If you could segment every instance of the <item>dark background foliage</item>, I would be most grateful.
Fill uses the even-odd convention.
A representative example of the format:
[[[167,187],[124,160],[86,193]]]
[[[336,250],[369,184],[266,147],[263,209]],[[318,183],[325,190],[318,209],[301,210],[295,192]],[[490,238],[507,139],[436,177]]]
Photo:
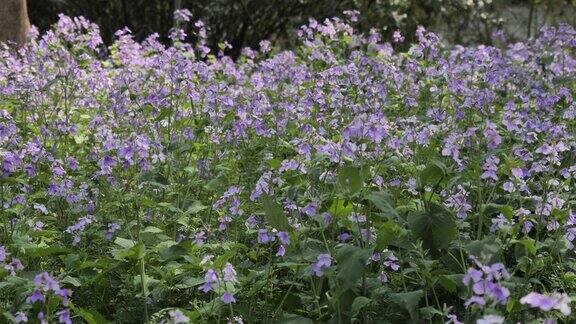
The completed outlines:
[[[399,28],[410,37],[419,24],[441,32],[445,40],[454,43],[491,43],[491,34],[495,29],[504,28],[517,39],[531,36],[542,25],[567,21],[574,24],[576,19],[576,0],[88,0],[27,0],[31,22],[43,31],[56,21],[59,12],[72,16],[82,15],[95,22],[100,26],[105,42],[110,43],[114,38],[114,32],[127,25],[139,40],[155,32],[159,33],[163,41],[167,42],[167,32],[174,24],[172,14],[176,8],[188,8],[193,14],[195,19],[202,19],[211,29],[209,40],[212,47],[225,40],[233,45],[232,56],[236,55],[243,46],[256,46],[261,39],[269,39],[288,47],[293,43],[295,29],[304,24],[311,18],[319,20],[340,15],[345,10],[359,10],[362,14],[357,26],[366,33],[371,28],[379,28],[386,37]]]

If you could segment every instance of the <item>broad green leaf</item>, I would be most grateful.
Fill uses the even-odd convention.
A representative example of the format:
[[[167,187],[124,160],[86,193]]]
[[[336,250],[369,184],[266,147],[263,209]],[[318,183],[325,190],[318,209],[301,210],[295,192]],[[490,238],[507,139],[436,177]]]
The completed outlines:
[[[67,283],[72,285],[76,287],[82,286],[81,285],[81,283],[79,279],[75,277],[67,276],[60,281],[63,283]]]
[[[348,201],[340,199],[338,200],[334,200],[330,206],[328,210],[328,211],[334,218],[339,219],[345,218],[353,212],[353,207],[351,202],[346,202]]]
[[[152,234],[162,233],[163,231],[162,229],[152,226],[148,226],[142,231],[145,233],[154,233]]]
[[[420,174],[420,180],[422,185],[435,185],[439,183],[443,178],[445,178],[448,172],[446,166],[442,162],[438,161],[431,161]]]
[[[126,239],[119,237],[117,237],[114,242],[116,244],[126,249],[132,248],[136,243],[136,242],[132,240]]]
[[[142,259],[145,255],[145,247],[143,243],[139,243],[128,249],[124,250],[116,251],[113,252],[115,258],[120,259],[138,259],[136,260]]]
[[[390,294],[391,300],[408,311],[412,318],[414,318],[416,308],[417,308],[424,294],[422,290],[413,291],[401,293],[394,293]]]
[[[353,245],[345,245],[338,250],[336,254],[336,258],[338,266],[337,274],[337,278],[340,283],[340,288],[344,291],[353,287],[362,276],[366,267],[366,262],[371,254],[370,250],[361,248]]]
[[[73,309],[74,313],[81,317],[81,318],[89,324],[102,324],[111,323],[105,319],[102,315],[95,310],[87,309],[77,307]]]
[[[345,188],[352,194],[359,192],[362,188],[363,182],[361,173],[359,169],[351,166],[346,166],[339,171],[338,178],[340,185]]]
[[[394,220],[390,220],[382,224],[378,230],[376,245],[376,249],[380,250],[387,246],[399,237],[402,231],[402,227],[400,227]]]
[[[199,201],[194,201],[191,206],[187,209],[186,213],[189,214],[195,214],[208,208],[209,207],[204,205]]]
[[[354,315],[358,314],[359,311],[367,305],[371,303],[372,301],[371,299],[363,296],[358,296],[360,297],[356,297],[353,302],[351,307],[352,315]]]
[[[393,218],[399,218],[399,214],[395,211],[395,205],[392,197],[389,193],[382,191],[378,192],[372,192],[365,197],[365,199],[371,202],[388,217]]]
[[[274,227],[279,230],[286,230],[290,228],[288,221],[281,206],[276,202],[269,196],[265,196],[260,199],[262,199],[267,221]]]
[[[439,205],[431,205],[430,211],[423,211],[410,214],[408,218],[409,225],[413,233],[417,238],[421,239],[425,248],[435,252],[439,249],[447,247],[452,240],[457,236],[457,227],[454,218]]]
[[[311,319],[297,315],[293,314],[284,314],[282,318],[277,321],[276,322],[276,323],[283,324],[311,324],[315,323]]]
[[[448,275],[440,275],[438,279],[439,283],[448,291],[451,293],[455,293],[457,290],[462,284],[462,279],[463,275],[461,274],[452,274]]]
[[[33,258],[39,258],[54,255],[68,254],[70,251],[69,249],[63,246],[61,246],[55,245],[57,246],[35,247],[25,248],[25,254]]]

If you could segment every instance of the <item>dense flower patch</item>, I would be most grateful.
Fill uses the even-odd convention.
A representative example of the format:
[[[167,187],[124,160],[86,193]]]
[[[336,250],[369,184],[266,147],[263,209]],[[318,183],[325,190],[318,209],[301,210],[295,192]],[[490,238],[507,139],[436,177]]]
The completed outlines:
[[[132,40],[129,30],[121,30],[108,58],[101,54],[98,27],[83,19],[62,16],[54,29],[19,50],[0,50],[0,263],[0,302],[5,320],[17,322],[160,323],[212,322],[249,323],[276,322],[295,323],[474,322],[483,323],[572,321],[570,299],[576,292],[576,279],[573,244],[576,234],[576,142],[574,138],[576,111],[576,31],[568,25],[543,29],[538,37],[525,43],[445,48],[434,34],[421,29],[406,53],[397,50],[404,37],[398,31],[388,43],[375,31],[366,36],[353,33],[354,12],[346,18],[312,22],[299,30],[301,43],[292,51],[277,51],[264,41],[258,50],[245,49],[237,62],[224,55],[229,44],[213,55],[205,45],[206,25],[194,22],[197,44],[184,43],[185,30],[172,30],[173,47],[162,46],[153,35],[141,44]],[[176,13],[183,22],[191,20],[188,11]]]

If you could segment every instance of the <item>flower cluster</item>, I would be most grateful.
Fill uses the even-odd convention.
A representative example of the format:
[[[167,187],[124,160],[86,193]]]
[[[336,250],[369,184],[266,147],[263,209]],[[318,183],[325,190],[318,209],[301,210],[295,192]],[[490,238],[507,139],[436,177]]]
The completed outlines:
[[[85,19],[60,16],[52,31],[31,34],[29,42],[17,50],[0,46],[0,240],[0,261],[5,269],[1,287],[23,292],[35,287],[24,302],[11,294],[0,294],[0,308],[9,310],[18,321],[69,322],[71,316],[120,322],[189,321],[273,322],[278,321],[327,322],[433,322],[463,319],[488,323],[542,320],[540,313],[517,305],[516,301],[544,310],[557,309],[553,316],[575,316],[569,311],[569,278],[574,260],[576,149],[576,30],[568,24],[544,28],[530,40],[507,45],[447,46],[441,37],[420,26],[413,37],[398,30],[387,40],[377,29],[361,35],[354,30],[355,21],[366,22],[357,11],[347,11],[342,18],[309,21],[297,31],[299,37],[292,50],[280,50],[264,39],[256,48],[233,48],[224,41],[216,51],[208,47],[209,25],[192,17],[192,11],[181,9],[174,13],[175,26],[165,35],[154,34],[138,42],[128,28],[117,31],[115,41],[105,49],[97,26]],[[65,282],[76,286],[73,298],[50,273],[61,273]],[[466,271],[466,260],[475,254],[488,263],[473,259],[474,266]],[[532,292],[562,290],[568,294],[540,295]],[[566,278],[549,277],[548,268]],[[466,288],[454,281],[463,275]],[[34,283],[27,273],[40,273]],[[168,36],[172,45],[159,42]]]
[[[487,302],[493,302],[501,304],[505,304],[510,296],[510,291],[502,285],[502,281],[507,280],[510,276],[503,264],[499,263],[495,263],[489,266],[481,264],[478,260],[474,259],[476,266],[475,268],[470,268],[462,280],[465,285],[472,285],[472,291],[473,295],[465,302],[465,306],[468,307],[475,305],[481,307],[485,306]]]
[[[57,297],[60,301],[60,303],[63,308],[56,313],[59,323],[72,324],[70,311],[68,308],[68,299],[70,295],[70,291],[68,289],[60,287],[60,283],[47,272],[43,272],[35,276],[34,281],[35,288],[30,295],[26,298],[26,303],[32,304],[39,302],[46,303],[48,297],[52,295]],[[49,320],[44,312],[39,312],[37,315],[38,320],[42,323],[48,323]]]
[[[565,293],[561,293],[555,292],[548,296],[536,292],[532,292],[527,295],[521,298],[520,301],[521,304],[527,304],[534,308],[538,308],[544,311],[549,311],[553,309],[559,310],[563,314],[567,316],[571,314],[571,307],[570,309],[571,298]]]
[[[0,246],[0,261],[1,263],[5,263],[4,268],[4,269],[8,270],[11,276],[15,276],[17,271],[23,270],[24,269],[24,265],[22,263],[19,259],[14,257],[10,258],[10,260],[8,263],[8,258],[11,254],[6,250],[5,246]]]
[[[228,304],[236,302],[234,295],[234,285],[238,283],[236,270],[234,268],[230,263],[226,263],[219,274],[216,270],[209,268],[206,272],[204,278],[204,284],[198,289],[205,293],[212,291],[221,291],[220,299],[223,303]]]

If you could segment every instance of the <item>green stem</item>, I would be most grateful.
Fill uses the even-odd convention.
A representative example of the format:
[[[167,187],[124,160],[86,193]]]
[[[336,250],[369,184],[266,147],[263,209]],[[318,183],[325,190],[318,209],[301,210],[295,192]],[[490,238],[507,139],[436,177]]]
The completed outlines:
[[[144,310],[145,323],[149,322],[148,310],[147,301],[146,302],[148,292],[147,291],[147,287],[145,269],[145,262],[143,257],[141,260],[140,258],[140,273],[142,289],[143,302]]]

